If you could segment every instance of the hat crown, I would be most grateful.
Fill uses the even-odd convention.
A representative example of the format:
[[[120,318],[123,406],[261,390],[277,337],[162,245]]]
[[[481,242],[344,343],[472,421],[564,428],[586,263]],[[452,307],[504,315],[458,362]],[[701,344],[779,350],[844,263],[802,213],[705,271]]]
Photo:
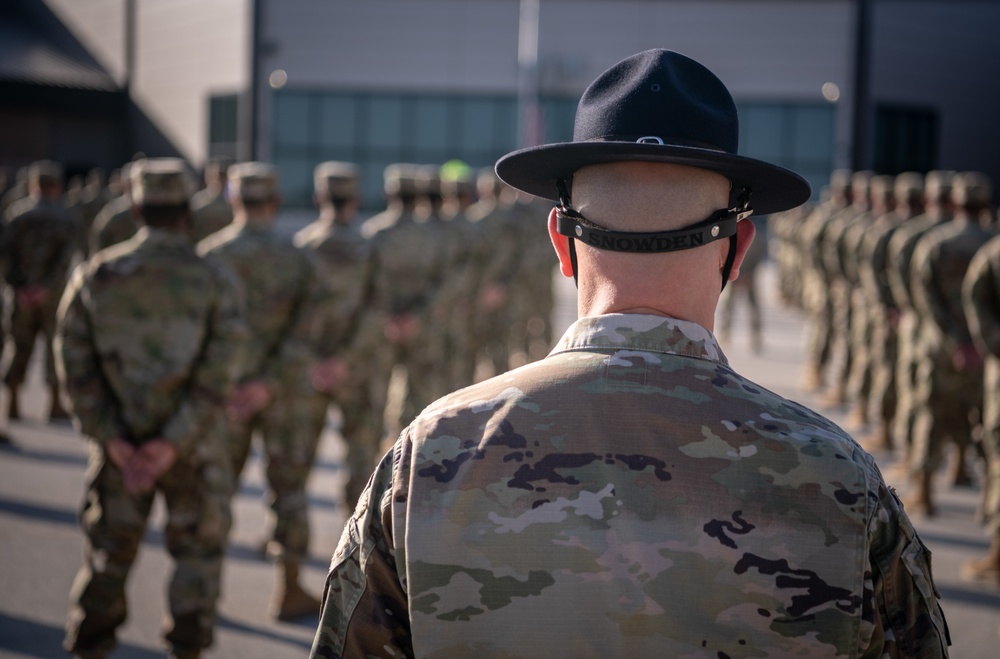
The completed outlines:
[[[578,105],[574,128],[574,141],[612,141],[660,143],[705,148],[737,154],[739,138],[739,121],[735,102],[723,83],[703,65],[681,54],[663,48],[643,52],[623,60],[603,73],[585,91]]]

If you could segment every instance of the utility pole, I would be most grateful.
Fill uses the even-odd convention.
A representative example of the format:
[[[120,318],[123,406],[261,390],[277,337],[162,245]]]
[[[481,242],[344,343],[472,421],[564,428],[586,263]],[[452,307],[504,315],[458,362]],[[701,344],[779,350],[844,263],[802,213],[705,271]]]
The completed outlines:
[[[872,112],[870,90],[871,46],[871,0],[856,0],[856,22],[854,64],[853,115],[853,134],[851,154],[851,166],[854,171],[868,170],[871,165],[871,134]]]
[[[543,142],[542,116],[539,95],[538,54],[539,42],[539,10],[540,0],[520,0],[518,46],[518,137],[521,147],[535,146]]]

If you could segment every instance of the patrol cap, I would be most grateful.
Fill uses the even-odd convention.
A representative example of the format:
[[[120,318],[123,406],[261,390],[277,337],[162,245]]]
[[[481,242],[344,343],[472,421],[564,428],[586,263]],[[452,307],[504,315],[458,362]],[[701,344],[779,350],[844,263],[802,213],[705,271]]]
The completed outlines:
[[[894,177],[886,175],[877,175],[871,177],[868,187],[870,196],[873,202],[877,199],[884,203],[891,203],[895,197],[894,192]]]
[[[62,183],[64,174],[62,166],[57,162],[49,160],[41,160],[33,162],[29,165],[27,174],[29,181],[40,183]]]
[[[441,196],[442,183],[440,175],[439,167],[434,165],[422,165],[417,168],[415,176],[416,190],[418,195],[429,196]]]
[[[339,199],[354,199],[360,195],[360,185],[357,165],[352,163],[339,161],[328,161],[319,164],[314,169],[314,189],[316,194],[323,198],[332,200]]]
[[[992,197],[992,182],[989,176],[981,172],[973,171],[957,173],[952,182],[951,198],[953,203],[959,206],[973,205],[980,206],[989,204]]]
[[[502,190],[504,184],[492,167],[484,167],[478,171],[476,183],[477,190],[481,196],[497,196]]]
[[[776,165],[739,155],[739,120],[735,101],[720,79],[700,63],[682,54],[663,49],[651,49],[626,58],[601,74],[580,97],[574,121],[573,141],[529,147],[503,156],[496,164],[497,173],[508,185],[530,194],[555,201],[567,198],[573,174],[585,166],[626,161],[671,163],[709,170],[725,176],[731,183],[731,199],[746,205],[763,215],[793,208],[807,201],[811,193],[810,185],[797,174]]]
[[[932,202],[937,202],[941,203],[950,201],[952,183],[955,176],[956,172],[948,170],[934,170],[927,173],[924,187],[925,199]]]
[[[205,166],[205,171],[206,175],[210,174],[220,179],[224,179],[228,173],[228,169],[235,163],[234,159],[228,156],[223,156],[214,156],[208,160]]]
[[[452,159],[440,166],[439,174],[441,183],[441,192],[443,196],[451,198],[472,196],[475,192],[474,170],[462,160]]]
[[[829,188],[832,193],[844,195],[851,189],[852,175],[851,170],[845,169],[836,169],[831,174]]]
[[[392,196],[414,196],[416,193],[416,177],[418,166],[413,164],[403,163],[395,163],[387,166],[383,173],[385,195]]]
[[[265,202],[275,200],[279,195],[279,173],[277,167],[269,163],[257,162],[246,162],[232,165],[228,171],[228,188],[231,195],[238,197],[245,202]]]
[[[898,203],[915,202],[921,200],[924,192],[924,178],[919,172],[903,172],[895,177],[893,189],[895,198]]]
[[[176,158],[147,158],[132,163],[129,171],[132,199],[137,206],[179,206],[188,203],[191,192],[191,187],[184,162]]]

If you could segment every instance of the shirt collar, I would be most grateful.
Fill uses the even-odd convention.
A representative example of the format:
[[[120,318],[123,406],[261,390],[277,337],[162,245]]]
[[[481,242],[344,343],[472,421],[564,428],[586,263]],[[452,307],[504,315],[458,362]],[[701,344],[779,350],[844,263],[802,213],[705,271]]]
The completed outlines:
[[[599,316],[580,318],[565,333],[550,354],[582,350],[629,350],[679,355],[712,360],[728,365],[728,361],[714,336],[710,331],[695,323],[663,316],[640,314],[608,314]]]

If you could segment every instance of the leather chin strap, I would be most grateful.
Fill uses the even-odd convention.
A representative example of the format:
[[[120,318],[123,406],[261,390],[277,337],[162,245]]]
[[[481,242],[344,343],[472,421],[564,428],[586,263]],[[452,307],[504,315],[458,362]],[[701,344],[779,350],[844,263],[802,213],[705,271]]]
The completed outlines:
[[[751,190],[743,189],[735,208],[717,210],[707,219],[679,230],[656,232],[628,232],[612,231],[599,226],[589,220],[572,207],[566,183],[562,178],[557,183],[559,194],[559,205],[557,209],[557,232],[570,238],[569,251],[574,280],[578,287],[578,268],[575,244],[577,239],[594,248],[622,252],[645,253],[658,253],[684,250],[698,247],[723,238],[729,238],[728,255],[722,271],[722,289],[724,290],[730,276],[737,252],[737,222],[753,214],[749,202]]]

